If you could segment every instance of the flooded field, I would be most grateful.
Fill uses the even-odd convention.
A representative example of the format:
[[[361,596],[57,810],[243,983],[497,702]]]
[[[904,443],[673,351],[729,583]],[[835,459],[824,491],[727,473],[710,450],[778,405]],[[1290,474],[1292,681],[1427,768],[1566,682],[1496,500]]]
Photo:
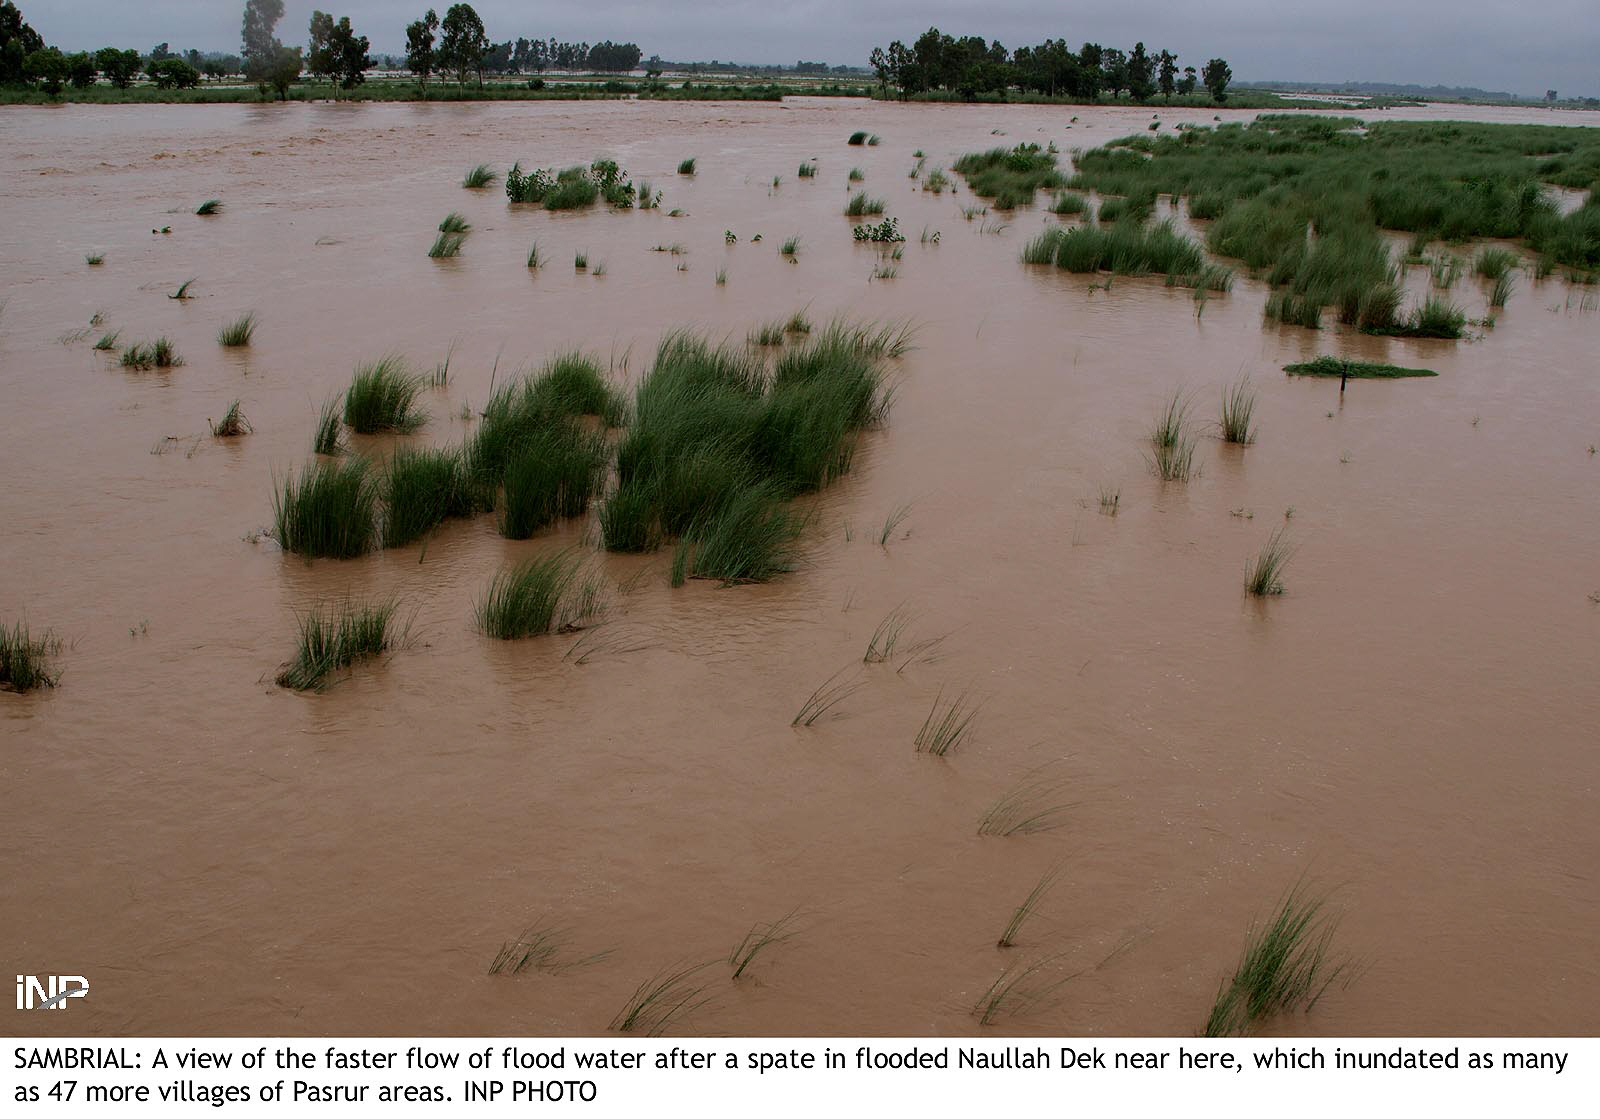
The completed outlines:
[[[1202,304],[1158,278],[1090,278],[1020,264],[1025,240],[1061,219],[1039,208],[963,217],[971,192],[922,192],[907,172],[1000,144],[1094,145],[1147,127],[1151,111],[790,101],[782,104],[481,104],[12,109],[1,112],[0,616],[62,637],[60,687],[0,698],[1,953],[22,973],[82,973],[93,989],[66,1014],[6,1019],[11,1034],[601,1034],[641,982],[674,965],[699,965],[708,1002],[670,1028],[704,1034],[971,1034],[975,1002],[1019,959],[1061,984],[986,1028],[1022,1034],[1188,1034],[1200,1030],[1250,926],[1302,878],[1328,890],[1359,977],[1271,1030],[1335,1035],[1598,1032],[1600,571],[1600,318],[1593,287],[1525,278],[1492,326],[1461,342],[1402,340],[1262,324],[1266,286],[1247,277]],[[425,391],[429,422],[412,437],[351,439],[358,451],[460,443],[495,383],[564,349],[589,350],[631,386],[666,332],[688,326],[732,338],[797,311],[915,327],[887,424],[864,435],[850,474],[815,497],[800,569],[763,586],[669,585],[670,549],[640,557],[599,552],[593,518],[510,542],[489,515],[450,522],[423,542],[342,562],[286,556],[269,536],[274,482],[309,459],[318,410],[359,364],[396,351],[425,371],[452,351],[449,386]],[[612,584],[604,625],[578,634],[496,643],[474,630],[473,604],[504,561],[581,546]],[[411,624],[406,646],[313,694],[275,687],[302,612],[331,599],[395,594]],[[551,214],[459,185],[472,165],[561,167],[606,156],[663,192],[660,210]],[[1246,449],[1201,437],[1188,484],[1161,483],[1146,463],[1150,425],[1178,389],[1207,426],[1241,374],[1257,387],[1260,439]],[[855,166],[909,238],[892,279],[842,216]],[[501,945],[535,924],[565,931],[561,959],[609,955],[556,973],[487,974]],[[1325,353],[1437,370],[1436,379],[1350,382],[1285,377],[1281,367]],[[938,695],[982,702],[961,748],[935,759],[912,745]],[[1060,826],[1009,838],[977,834],[984,813],[1020,785]],[[108,329],[127,343],[169,336],[186,364],[133,373],[90,347]],[[1281,526],[1293,548],[1281,597],[1246,597],[1244,567]],[[725,959],[751,928],[798,910],[791,931],[734,983]],[[898,607],[926,655],[862,664],[873,631]],[[837,672],[862,684],[809,728],[790,723],[811,692]],[[456,259],[428,259],[438,220],[458,209],[474,227]],[[1010,950],[994,942],[1042,874],[1061,872]],[[1600,114],[1475,110],[1472,118],[1600,125]],[[218,347],[222,324],[249,310],[260,319],[250,347]],[[218,441],[208,428],[237,397],[254,433]],[[1487,284],[1464,275],[1452,295],[1472,319],[1487,315]],[[1161,113],[1164,130],[1212,113]]]

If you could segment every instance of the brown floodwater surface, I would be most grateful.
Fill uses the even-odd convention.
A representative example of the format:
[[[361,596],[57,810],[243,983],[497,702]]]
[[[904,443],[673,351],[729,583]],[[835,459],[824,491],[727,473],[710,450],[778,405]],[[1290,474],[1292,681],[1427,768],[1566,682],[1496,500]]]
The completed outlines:
[[[63,1014],[5,1019],[9,1033],[595,1034],[659,968],[723,959],[751,926],[799,909],[795,936],[769,950],[737,985],[708,967],[714,1000],[673,1029],[712,1034],[966,1034],[973,1004],[1012,960],[1057,956],[1045,974],[1076,977],[994,1029],[1017,1033],[1186,1034],[1199,1029],[1250,925],[1302,877],[1331,890],[1360,978],[1272,1029],[1333,1035],[1600,1032],[1600,679],[1599,318],[1592,289],[1524,278],[1493,326],[1460,343],[1376,339],[1263,325],[1264,286],[1247,278],[1202,305],[1158,277],[1110,283],[1020,265],[1025,239],[1059,220],[1039,208],[964,220],[970,192],[921,193],[907,172],[999,144],[1054,141],[1065,151],[1145,129],[1148,110],[883,104],[799,99],[777,104],[392,104],[14,108],[0,111],[0,616],[64,638],[58,689],[0,698],[0,954],[20,972],[85,974],[93,991]],[[686,325],[732,337],[797,309],[915,325],[887,426],[865,434],[851,474],[818,496],[801,569],[763,587],[668,586],[669,555],[605,556],[585,523],[511,543],[487,516],[449,524],[422,543],[350,561],[301,561],[263,537],[275,478],[306,460],[318,409],[359,363],[393,350],[430,369],[454,345],[449,388],[429,391],[422,445],[458,443],[496,379],[578,346],[636,381],[663,332]],[[607,624],[582,636],[493,643],[473,631],[475,597],[502,562],[578,544],[615,582]],[[407,646],[314,695],[274,687],[302,610],[329,599],[395,594],[411,621]],[[472,164],[559,167],[606,156],[664,192],[660,211],[548,214],[458,186]],[[1022,838],[979,837],[979,816],[1038,767],[1062,783],[1063,827]],[[1148,427],[1180,388],[1204,430],[1189,484],[1160,484],[1144,461]],[[842,212],[855,165],[908,237],[897,279],[881,280]],[[487,975],[500,944],[539,920],[566,930],[570,955],[612,954],[561,974]],[[1437,369],[1437,379],[1350,383],[1284,377],[1282,365],[1328,352]],[[912,740],[940,689],[983,699],[970,740],[944,760],[915,753]],[[906,666],[859,663],[877,623],[899,606],[914,616],[907,640],[946,636],[933,658]],[[1244,374],[1259,390],[1260,441],[1242,451],[1211,436],[1223,387]],[[171,372],[128,373],[89,346],[107,328],[129,342],[169,335],[187,360]],[[1246,598],[1244,565],[1283,524],[1294,547],[1281,598]],[[866,683],[810,729],[789,726],[811,689],[851,664]],[[1062,875],[1009,953],[995,939],[1040,875],[1059,863]],[[475,226],[459,259],[427,259],[437,222],[457,209]],[[1474,118],[1600,124],[1600,114],[1474,109]],[[206,427],[238,397],[255,434],[217,442]],[[220,349],[219,326],[250,309],[261,323],[249,349]],[[1483,281],[1464,276],[1452,294],[1473,319],[1489,313]],[[905,504],[910,513],[882,547],[884,519]],[[876,147],[845,146],[857,128],[882,135]],[[1214,114],[1161,112],[1164,129]]]

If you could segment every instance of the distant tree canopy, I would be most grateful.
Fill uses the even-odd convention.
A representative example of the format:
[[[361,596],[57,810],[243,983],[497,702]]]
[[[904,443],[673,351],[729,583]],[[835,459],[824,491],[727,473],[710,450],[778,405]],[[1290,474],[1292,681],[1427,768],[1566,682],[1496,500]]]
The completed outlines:
[[[1092,101],[1105,91],[1115,97],[1125,92],[1138,102],[1147,101],[1159,91],[1163,96],[1194,91],[1193,67],[1187,68],[1185,80],[1178,80],[1178,55],[1164,49],[1152,55],[1141,41],[1128,51],[1087,42],[1074,52],[1063,39],[1051,39],[1010,52],[997,41],[989,42],[978,36],[955,38],[932,27],[908,47],[898,40],[872,50],[870,62],[883,88],[896,87],[903,96],[932,91],[950,91],[970,99],[982,94],[996,94],[1014,88],[1027,92]],[[1217,59],[1219,83],[1205,81],[1216,100],[1222,100],[1231,74],[1223,60]]]
[[[46,48],[43,39],[24,19],[20,11],[11,0],[5,0],[0,5],[0,83],[14,84],[24,80],[24,64],[28,56]]]
[[[422,18],[410,24],[406,29],[407,39],[406,65],[409,70],[417,75],[425,91],[428,79],[438,65],[435,46],[439,22],[436,12],[430,7]]]
[[[284,65],[283,46],[273,32],[282,15],[284,8],[283,0],[245,0],[242,33],[242,56],[247,77],[264,85],[273,84],[274,73]]]
[[[335,21],[333,15],[317,10],[312,13],[309,28],[309,48],[306,55],[306,67],[313,76],[332,81],[340,88],[351,89],[365,81],[365,70],[372,65],[367,37],[355,34],[348,16]]]

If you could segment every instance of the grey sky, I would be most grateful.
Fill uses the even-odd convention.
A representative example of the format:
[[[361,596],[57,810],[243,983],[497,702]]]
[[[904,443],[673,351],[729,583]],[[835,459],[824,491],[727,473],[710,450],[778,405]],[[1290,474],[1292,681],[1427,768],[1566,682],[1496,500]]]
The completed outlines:
[[[1141,39],[1154,49],[1166,47],[1197,66],[1213,55],[1228,58],[1237,79],[1359,80],[1468,85],[1538,96],[1551,87],[1565,95],[1600,96],[1600,11],[1595,0],[1548,0],[1511,4],[1472,0],[1350,0],[1314,5],[1295,0],[1134,0],[1080,5],[1076,15],[1051,0],[878,0],[790,0],[777,4],[727,0],[656,0],[650,3],[601,0],[482,0],[474,5],[495,41],[519,37],[631,41],[666,58],[791,63],[800,59],[864,65],[871,47],[898,37],[908,42],[932,24],[953,35],[981,34],[1013,48],[1053,37],[1127,47]],[[144,49],[165,40],[175,49],[238,50],[243,0],[19,0],[24,14],[49,42],[71,50],[114,44]],[[402,53],[405,24],[422,14],[430,0],[322,0],[337,15],[347,15],[378,52]],[[290,44],[302,42],[314,3],[288,0],[278,36]],[[432,0],[441,16],[449,0]]]

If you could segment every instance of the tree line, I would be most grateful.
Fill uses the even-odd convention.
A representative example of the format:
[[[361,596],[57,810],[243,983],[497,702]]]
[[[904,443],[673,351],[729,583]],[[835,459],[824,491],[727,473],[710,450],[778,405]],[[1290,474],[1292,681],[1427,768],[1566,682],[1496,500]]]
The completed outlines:
[[[1177,55],[1165,49],[1151,53],[1141,40],[1129,51],[1086,42],[1075,52],[1061,38],[1009,51],[998,41],[988,42],[980,36],[957,38],[931,27],[908,47],[899,40],[873,50],[869,59],[883,90],[894,87],[903,98],[944,90],[970,100],[986,95],[1005,95],[1010,89],[1082,101],[1095,101],[1105,92],[1114,98],[1125,94],[1142,104],[1156,95],[1192,94],[1200,83],[1218,103],[1225,101],[1233,73],[1224,59],[1212,58],[1198,72],[1193,65],[1179,68]]]

